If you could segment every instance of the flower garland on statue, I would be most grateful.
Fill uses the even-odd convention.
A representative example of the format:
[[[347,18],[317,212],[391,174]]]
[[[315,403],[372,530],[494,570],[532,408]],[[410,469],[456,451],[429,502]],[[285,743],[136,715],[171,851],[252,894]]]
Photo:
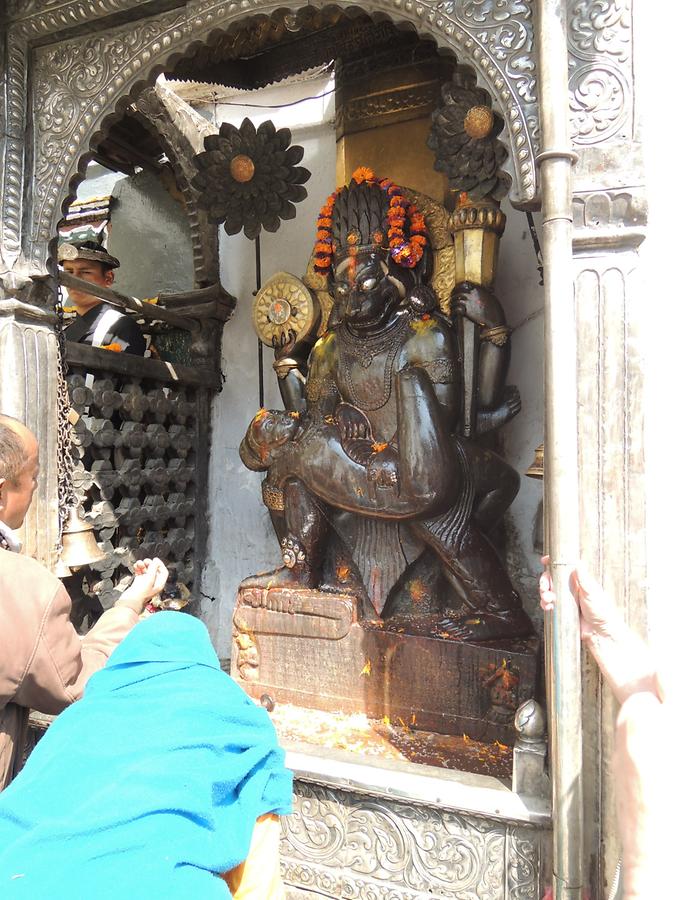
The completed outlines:
[[[388,229],[387,235],[390,254],[394,262],[407,268],[414,268],[421,259],[428,241],[426,225],[423,214],[418,211],[415,205],[405,198],[401,189],[389,178],[378,179],[372,170],[366,167],[359,167],[353,173],[352,180],[358,184],[366,183],[376,185],[389,196],[389,205],[387,216]],[[334,205],[338,196],[346,187],[342,187],[331,194],[320,211],[317,223],[317,238],[314,249],[314,269],[325,276],[332,265],[335,248],[331,230]],[[375,243],[381,243],[383,238],[380,231],[374,235]],[[409,236],[406,239],[406,223]]]

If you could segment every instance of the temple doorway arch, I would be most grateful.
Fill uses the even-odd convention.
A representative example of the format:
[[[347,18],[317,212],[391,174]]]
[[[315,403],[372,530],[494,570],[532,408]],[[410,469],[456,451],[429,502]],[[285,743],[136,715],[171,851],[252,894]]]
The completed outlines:
[[[130,114],[141,116],[167,152],[185,198],[192,237],[196,288],[219,284],[217,230],[196,206],[189,184],[194,168],[190,154],[199,151],[203,135],[214,129],[213,123],[171,103],[170,91],[152,82],[162,70],[170,90],[171,79],[214,80],[224,77],[244,87],[255,87],[309,65],[329,61],[334,40],[353,54],[360,38],[365,51],[394,35],[409,35],[419,45],[426,43],[445,67],[445,78],[456,77],[489,96],[492,108],[505,124],[499,139],[509,147],[503,167],[510,184],[509,199],[515,208],[534,203],[534,156],[537,132],[531,22],[526,11],[515,9],[501,19],[466,2],[451,17],[445,12],[424,16],[421,5],[365,2],[355,6],[345,3],[315,9],[301,5],[233,4],[202,19],[191,10],[189,29],[180,23],[184,13],[166,13],[151,22],[130,23],[116,31],[92,34],[37,51],[38,73],[34,98],[38,127],[51,128],[50,144],[38,147],[34,164],[38,183],[34,199],[33,265],[39,265],[59,214],[81,178],[88,155],[108,139]],[[300,59],[290,66],[277,61],[290,41]],[[266,74],[254,60],[276,58],[276,68]],[[53,71],[49,103],[40,99],[50,83],[45,72]],[[371,39],[354,34],[368,23],[373,33]],[[402,104],[413,108],[420,98],[403,97]],[[429,170],[434,163],[422,140],[418,148],[427,152]],[[53,206],[50,199],[58,190],[62,199]],[[525,318],[534,310],[526,309],[520,317]],[[371,115],[367,107],[358,114]]]

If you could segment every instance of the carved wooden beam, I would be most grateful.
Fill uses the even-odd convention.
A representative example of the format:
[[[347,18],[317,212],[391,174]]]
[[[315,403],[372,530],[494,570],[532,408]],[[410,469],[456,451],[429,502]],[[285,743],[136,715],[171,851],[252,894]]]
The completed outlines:
[[[161,292],[157,300],[163,307],[198,320],[213,319],[224,322],[229,319],[236,305],[236,299],[225,290],[219,282],[200,289],[182,292]]]
[[[216,390],[221,387],[220,374],[200,368],[193,368],[161,360],[151,359],[130,354],[118,353],[68,341],[66,345],[66,355],[68,363],[101,371],[176,384],[179,383]]]

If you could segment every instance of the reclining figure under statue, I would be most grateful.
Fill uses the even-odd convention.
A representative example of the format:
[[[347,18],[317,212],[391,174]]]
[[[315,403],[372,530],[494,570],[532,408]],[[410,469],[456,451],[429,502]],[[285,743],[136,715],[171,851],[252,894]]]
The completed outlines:
[[[503,311],[497,298],[486,288],[465,281],[454,288],[451,298],[452,319],[442,314],[429,283],[433,261],[424,218],[393,182],[360,168],[348,186],[335,192],[321,211],[313,264],[326,275],[334,304],[328,328],[310,351],[304,397],[282,389],[289,411],[260,411],[250,424],[239,451],[247,468],[268,472],[262,490],[280,542],[284,567],[246,580],[240,587],[316,589],[361,594],[362,618],[434,614],[448,636],[469,641],[530,635],[532,626],[487,533],[499,521],[518,491],[519,476],[505,461],[474,439],[508,422],[521,409],[517,389],[505,385],[510,349]],[[466,351],[462,359],[462,322],[475,323],[476,347],[474,437],[464,438]]]

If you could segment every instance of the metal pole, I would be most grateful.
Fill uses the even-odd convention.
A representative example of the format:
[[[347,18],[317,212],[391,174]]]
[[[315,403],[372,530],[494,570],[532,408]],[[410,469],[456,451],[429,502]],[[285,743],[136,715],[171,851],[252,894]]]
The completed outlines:
[[[259,391],[259,405],[260,409],[264,409],[264,370],[263,347],[262,341],[258,337],[258,369]],[[261,261],[260,238],[258,234],[255,239],[255,246],[256,296],[261,288]]]
[[[576,604],[569,591],[568,578],[579,553],[579,514],[577,457],[577,409],[576,380],[570,373],[576,370],[576,338],[572,240],[572,202],[571,169],[575,155],[570,151],[566,6],[564,0],[539,0],[536,33],[539,62],[539,100],[542,147],[539,159],[543,222],[542,249],[544,272],[545,330],[545,516],[547,544],[554,586],[559,602],[545,623],[547,693],[551,752],[550,763],[553,792],[553,898],[581,898],[583,877],[582,734],[579,619]]]
[[[58,282],[66,287],[82,291],[106,301],[110,304],[125,311],[134,313],[148,320],[162,321],[193,333],[200,330],[200,323],[181,314],[147,302],[123,294],[110,288],[94,284],[78,278],[64,271],[58,271]]]

